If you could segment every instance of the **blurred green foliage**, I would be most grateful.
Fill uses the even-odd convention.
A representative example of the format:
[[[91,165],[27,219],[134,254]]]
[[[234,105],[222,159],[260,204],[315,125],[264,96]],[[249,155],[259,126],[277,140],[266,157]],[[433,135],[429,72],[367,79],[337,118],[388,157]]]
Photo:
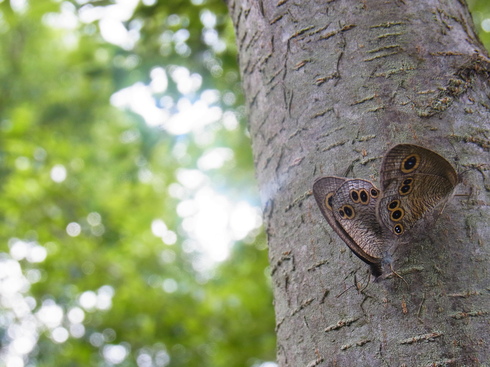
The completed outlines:
[[[192,201],[198,189],[207,186],[234,202],[244,201],[258,208],[250,144],[241,110],[242,101],[231,26],[223,2],[160,1],[150,5],[140,4],[122,24],[140,37],[131,47],[119,47],[101,38],[98,19],[86,23],[76,19],[80,13],[97,8],[114,13],[124,1],[82,1],[66,2],[38,0],[25,3],[0,1],[0,133],[1,152],[0,251],[0,328],[2,365],[71,366],[256,366],[275,357],[274,321],[264,234],[257,230],[235,242],[228,260],[203,268],[204,256],[175,210],[182,201]],[[205,91],[218,91],[215,103],[224,116],[233,117],[239,124],[225,127],[224,117],[184,134],[174,135],[159,126],[150,126],[136,113],[115,108],[109,102],[114,92],[138,82],[149,85],[153,68],[161,67],[167,72],[168,88],[154,95],[155,100],[168,95],[168,114],[177,114],[179,99],[197,102]],[[197,170],[199,159],[213,147],[233,148],[233,157],[216,169],[201,170],[202,184],[190,188],[179,180],[179,172]],[[182,93],[171,71],[181,64],[201,79],[200,88]],[[151,230],[156,220],[174,237],[164,241]],[[219,45],[203,42],[205,30],[220,41]],[[208,17],[207,26],[202,23],[203,14]]]
[[[264,234],[257,228],[235,241],[228,259],[213,266],[202,266],[206,257],[192,233],[192,214],[179,213],[179,205],[194,203],[200,189],[207,187],[235,203],[244,202],[259,207],[253,176],[253,165],[243,108],[232,26],[222,0],[141,1],[122,22],[133,42],[128,45],[115,45],[102,38],[101,14],[109,18],[132,1],[82,0],[61,2],[56,0],[0,1],[0,119],[0,361],[7,366],[222,366],[270,366],[275,354],[274,321]],[[164,127],[148,125],[140,113],[112,106],[110,101],[115,92],[138,83],[149,86],[156,66],[166,71],[168,86],[152,94],[157,106],[171,116],[183,112],[178,103],[195,103],[210,95],[218,96],[207,107],[219,107],[220,118],[177,135]],[[470,1],[477,29],[488,48],[490,39],[490,7],[485,0]],[[214,168],[205,168],[200,162],[213,148],[230,148],[234,154]],[[198,81],[198,87],[183,91],[175,74],[180,69]],[[181,176],[189,171],[199,182],[189,185]],[[155,222],[171,239],[156,236]],[[79,20],[92,11],[97,17]]]
[[[476,30],[482,42],[487,50],[490,50],[490,3],[485,0],[467,0],[467,2],[471,12]]]

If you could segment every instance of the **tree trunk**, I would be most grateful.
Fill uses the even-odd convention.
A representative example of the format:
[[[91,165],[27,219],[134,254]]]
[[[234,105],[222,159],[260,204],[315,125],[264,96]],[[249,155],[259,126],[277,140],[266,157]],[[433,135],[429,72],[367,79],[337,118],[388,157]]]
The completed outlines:
[[[230,0],[229,7],[236,30],[240,65],[248,107],[255,162],[269,243],[277,328],[278,366],[480,366],[490,362],[489,290],[490,210],[489,152],[490,68],[486,52],[475,34],[466,3],[456,0],[435,1],[337,0],[299,2],[290,0]],[[456,194],[429,233],[422,240],[408,245],[408,255],[395,260],[394,269],[402,276],[369,283],[369,268],[353,255],[322,217],[311,192],[314,179],[324,174],[377,180],[382,157],[388,148],[399,143],[413,143],[437,151],[452,163],[461,174],[462,183],[456,188]]]

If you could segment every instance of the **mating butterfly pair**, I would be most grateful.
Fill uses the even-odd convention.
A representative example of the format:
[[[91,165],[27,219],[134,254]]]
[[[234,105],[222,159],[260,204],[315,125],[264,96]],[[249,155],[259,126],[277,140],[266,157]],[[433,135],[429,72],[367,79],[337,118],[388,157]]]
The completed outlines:
[[[389,150],[383,160],[380,175],[381,190],[375,187],[370,181],[359,179],[350,179],[330,176],[318,178],[313,184],[313,194],[323,215],[334,230],[354,253],[371,267],[372,274],[377,277],[382,274],[382,261],[386,258],[388,245],[394,239],[403,237],[415,226],[437,208],[442,206],[450,199],[458,182],[458,176],[455,170],[447,160],[435,152],[419,146],[407,144],[400,144]]]

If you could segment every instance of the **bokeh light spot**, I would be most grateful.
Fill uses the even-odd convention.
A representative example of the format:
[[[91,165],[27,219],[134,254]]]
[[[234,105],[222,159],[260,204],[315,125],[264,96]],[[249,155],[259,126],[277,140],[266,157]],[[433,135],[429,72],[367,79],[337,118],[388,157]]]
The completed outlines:
[[[51,169],[50,176],[53,181],[59,183],[64,182],[67,176],[67,172],[66,169],[63,165],[59,164],[57,165],[56,165]]]
[[[67,225],[66,230],[67,234],[72,237],[76,237],[76,236],[80,235],[81,231],[81,225],[75,222],[72,222]]]

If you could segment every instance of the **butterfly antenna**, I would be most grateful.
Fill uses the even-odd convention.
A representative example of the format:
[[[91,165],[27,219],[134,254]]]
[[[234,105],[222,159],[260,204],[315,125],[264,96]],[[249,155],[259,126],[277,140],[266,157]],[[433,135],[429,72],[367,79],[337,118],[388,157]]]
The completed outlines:
[[[409,284],[408,283],[400,274],[395,271],[391,263],[390,264],[390,268],[392,272],[392,274],[396,276],[405,282],[408,287]]]
[[[352,288],[356,287],[355,288],[359,291],[358,292],[362,293],[363,290],[366,289],[367,285],[369,284],[370,278],[369,276],[366,285],[361,287],[357,281],[357,278],[355,273],[354,275],[354,284],[350,286],[343,291],[335,297],[338,298],[342,296],[342,295]]]
[[[367,288],[370,283],[371,277],[371,275],[368,275],[367,281],[365,286],[360,289],[359,288],[359,293],[363,293],[363,291]]]
[[[354,285],[352,285],[347,288],[335,297],[338,298],[340,297],[350,289],[356,287],[355,283]]]

